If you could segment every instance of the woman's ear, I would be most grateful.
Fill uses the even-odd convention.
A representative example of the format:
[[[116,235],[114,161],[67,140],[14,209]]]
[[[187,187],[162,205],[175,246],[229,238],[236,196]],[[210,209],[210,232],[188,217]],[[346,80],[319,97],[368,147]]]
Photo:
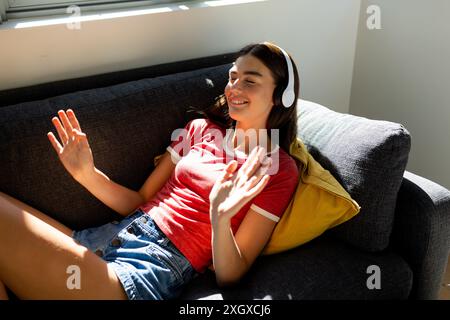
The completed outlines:
[[[283,86],[277,85],[274,90],[273,97],[272,96],[273,105],[276,106],[282,106],[282,94],[284,90]]]

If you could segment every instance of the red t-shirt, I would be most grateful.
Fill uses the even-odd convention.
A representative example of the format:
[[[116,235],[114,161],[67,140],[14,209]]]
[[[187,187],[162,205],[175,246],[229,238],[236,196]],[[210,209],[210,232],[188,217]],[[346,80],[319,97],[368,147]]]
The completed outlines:
[[[209,194],[216,180],[223,170],[228,162],[234,159],[238,161],[238,170],[245,161],[247,155],[241,152],[236,154],[232,148],[228,149],[224,148],[223,144],[226,139],[227,130],[206,119],[195,119],[188,123],[183,132],[175,132],[171,144],[167,148],[176,164],[174,171],[162,189],[148,202],[140,207],[145,212],[149,214],[155,222],[171,241],[184,255],[198,272],[203,272],[212,262],[211,232]],[[282,149],[277,146],[269,155],[273,159],[273,164],[269,171],[270,179],[264,190],[243,207],[231,220],[231,227],[234,234],[250,208],[277,223],[285,210],[298,184],[298,169],[294,160]]]

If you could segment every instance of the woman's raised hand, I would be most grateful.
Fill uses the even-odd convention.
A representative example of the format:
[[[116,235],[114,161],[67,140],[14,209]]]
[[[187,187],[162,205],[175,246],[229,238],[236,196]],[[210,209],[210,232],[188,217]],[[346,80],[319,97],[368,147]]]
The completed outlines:
[[[211,222],[214,226],[220,220],[229,220],[249,201],[261,192],[264,188],[269,180],[269,175],[266,174],[272,163],[272,159],[265,156],[265,149],[260,147],[255,147],[252,151],[246,161],[237,172],[237,162],[233,160],[229,162],[221,175],[215,183],[209,196],[210,200],[210,216]]]
[[[52,118],[52,122],[55,127],[61,142],[58,141],[52,132],[48,132],[47,135],[60,160],[66,169],[77,182],[84,175],[94,171],[95,168],[92,153],[87,138],[86,134],[82,132],[78,121],[73,110],[69,109],[66,112],[62,110],[58,111],[59,118],[55,117]]]

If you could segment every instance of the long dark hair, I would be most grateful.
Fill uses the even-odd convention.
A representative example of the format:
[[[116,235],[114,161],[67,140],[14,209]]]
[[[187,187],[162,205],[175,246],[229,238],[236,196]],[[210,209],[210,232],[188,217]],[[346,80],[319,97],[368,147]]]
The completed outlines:
[[[290,58],[293,66],[294,76],[294,84],[295,100],[293,105],[286,109],[282,104],[281,100],[282,94],[288,83],[288,69],[285,57],[281,50],[276,45],[266,42],[264,43],[247,45],[237,53],[236,58],[249,54],[257,58],[270,70],[276,85],[273,95],[274,106],[272,108],[267,120],[266,128],[270,137],[271,129],[279,129],[279,145],[288,153],[292,142],[296,139],[297,133],[297,100],[299,96],[299,78],[297,68],[291,56]],[[197,113],[204,116],[219,125],[225,128],[235,128],[236,121],[229,116],[227,103],[224,93],[216,98],[215,103],[208,108],[203,110],[193,110]]]

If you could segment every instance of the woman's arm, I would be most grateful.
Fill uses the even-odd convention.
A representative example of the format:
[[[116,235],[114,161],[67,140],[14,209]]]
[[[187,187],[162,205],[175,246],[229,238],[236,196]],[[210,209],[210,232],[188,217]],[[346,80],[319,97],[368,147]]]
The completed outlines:
[[[98,199],[106,205],[123,216],[127,216],[129,214],[144,202],[144,198],[139,192],[129,189],[114,182],[102,172],[95,167],[93,171],[75,179]]]
[[[272,163],[270,158],[265,159],[265,150],[257,147],[250,154],[247,160],[236,173],[237,161],[231,161],[226,167],[223,173],[215,183],[210,194],[210,216],[212,228],[212,248],[213,264],[218,285],[223,286],[236,283],[248,270],[267,242],[273,230],[275,223],[250,209],[240,227],[236,239],[231,229],[231,220],[243,206],[262,191],[269,180],[269,176],[265,174]]]
[[[120,185],[109,179],[106,175],[96,168],[94,168],[94,171],[77,178],[76,180],[88,190],[97,198],[105,204],[123,216],[127,216],[138,207],[152,198],[162,187],[171,175],[175,165],[171,160],[170,154],[166,152],[160,162],[147,179],[139,191],[132,190]]]
[[[246,215],[235,235],[232,232],[229,221],[219,225],[213,226],[213,235],[212,239],[213,251],[213,263],[216,275],[216,280],[219,286],[224,286],[236,284],[248,270],[259,255],[269,240],[277,222],[275,222],[250,209]]]
[[[171,155],[167,150],[161,158],[153,171],[149,177],[145,182],[139,191],[143,198],[145,202],[149,201],[164,185],[170,177],[175,169],[176,165],[172,160]]]
[[[66,169],[72,176],[77,181],[92,193],[95,197],[120,214],[125,216],[132,212],[139,206],[150,199],[164,184],[170,176],[175,166],[168,152],[163,157],[163,158],[142,187],[139,192],[129,189],[110,180],[105,174],[95,167],[92,151],[89,145],[87,135],[82,130],[78,120],[73,110],[70,109],[66,112],[61,109],[58,113],[59,117],[53,117],[52,121],[58,133],[60,140],[58,141],[53,133],[49,132],[47,135],[60,160]]]

